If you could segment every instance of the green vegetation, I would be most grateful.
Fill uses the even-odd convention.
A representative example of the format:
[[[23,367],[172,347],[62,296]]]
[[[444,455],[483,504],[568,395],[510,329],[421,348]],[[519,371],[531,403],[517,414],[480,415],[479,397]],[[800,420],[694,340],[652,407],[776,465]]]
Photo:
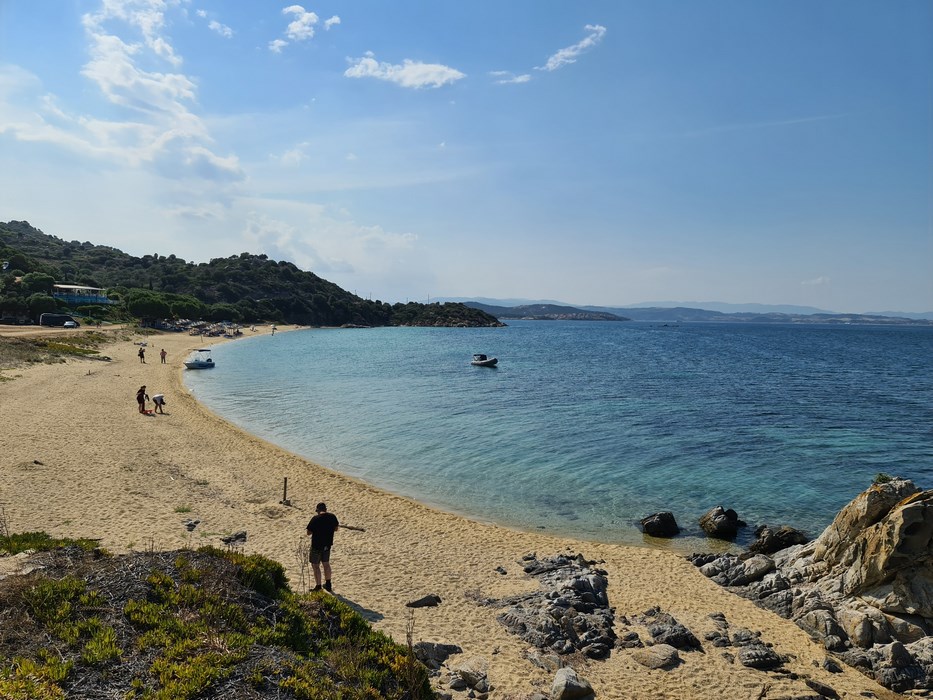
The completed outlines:
[[[105,335],[95,331],[85,331],[66,336],[62,336],[51,339],[34,338],[30,339],[0,338],[0,371],[32,363],[53,363],[62,362],[64,357],[88,357],[104,360],[110,359],[100,355],[97,347],[105,341]]]
[[[68,547],[76,547],[86,552],[92,552],[98,549],[98,541],[84,538],[75,540],[67,538],[53,538],[43,532],[31,532],[6,534],[5,518],[0,515],[0,553],[16,554],[27,551],[35,551],[39,552],[52,551]]]
[[[110,247],[75,241],[68,242],[45,234],[24,222],[0,223],[0,262],[7,262],[6,270],[0,272],[0,317],[37,319],[39,313],[56,311],[82,313],[86,318],[121,321],[137,318],[149,322],[164,319],[197,319],[243,323],[264,321],[324,326],[378,326],[399,325],[490,326],[499,324],[493,316],[461,304],[395,304],[363,299],[289,262],[271,260],[266,256],[247,253],[197,264],[176,257],[154,254],[137,258]],[[71,310],[63,300],[51,297],[52,283],[76,284],[106,289],[108,297],[121,303],[107,306],[81,306]]]
[[[288,587],[283,566],[271,560],[208,547],[193,551],[135,553],[118,557],[86,552],[72,543],[53,540],[42,532],[0,539],[0,551],[19,551],[22,542],[35,542],[56,554],[40,571],[0,580],[0,605],[5,617],[0,633],[0,697],[12,700],[53,699],[83,695],[159,700],[209,697],[240,698],[291,698],[312,700],[426,700],[433,697],[424,667],[415,660],[410,647],[401,646],[375,630],[345,603],[325,593],[295,594]]]

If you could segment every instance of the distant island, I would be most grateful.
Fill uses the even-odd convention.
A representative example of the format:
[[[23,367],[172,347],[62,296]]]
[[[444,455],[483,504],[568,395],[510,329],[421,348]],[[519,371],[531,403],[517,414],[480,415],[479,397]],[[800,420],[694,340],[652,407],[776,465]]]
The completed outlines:
[[[631,319],[606,311],[589,310],[551,304],[534,304],[509,307],[489,305],[476,302],[465,302],[466,306],[482,311],[499,319],[560,320],[627,321]]]
[[[501,306],[475,301],[464,301],[466,306],[483,311],[500,319],[620,321],[634,321],[664,323],[699,322],[782,324],[880,325],[891,326],[933,326],[933,320],[893,316],[865,314],[751,312],[728,312],[686,307],[576,307],[547,303],[524,304],[515,306]]]

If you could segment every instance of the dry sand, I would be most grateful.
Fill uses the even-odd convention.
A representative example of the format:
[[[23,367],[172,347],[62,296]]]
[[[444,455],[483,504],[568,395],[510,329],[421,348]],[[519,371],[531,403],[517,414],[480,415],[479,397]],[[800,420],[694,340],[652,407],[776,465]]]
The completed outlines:
[[[790,657],[785,667],[799,678],[752,670],[730,662],[707,642],[705,653],[682,653],[683,663],[671,670],[649,670],[634,661],[629,650],[615,650],[607,661],[572,661],[579,674],[591,682],[599,698],[770,698],[812,695],[802,679],[811,678],[834,688],[843,697],[897,697],[852,669],[833,675],[819,667],[826,654],[792,623],[760,609],[710,582],[679,554],[658,549],[586,542],[512,530],[451,515],[385,492],[312,463],[234,427],[199,404],[184,388],[182,359],[203,340],[182,334],[141,335],[119,330],[103,352],[112,362],[82,359],[3,371],[0,383],[0,506],[12,531],[43,530],[55,536],[102,538],[102,545],[115,553],[152,548],[167,549],[220,544],[220,537],[244,529],[249,535],[243,551],[275,558],[287,568],[294,589],[302,589],[299,550],[315,503],[324,500],[343,523],[365,528],[365,532],[340,530],[333,553],[334,591],[380,629],[404,644],[409,610],[404,603],[429,594],[440,595],[443,604],[414,612],[414,639],[457,644],[464,652],[450,661],[481,655],[490,663],[491,698],[522,698],[538,690],[547,694],[554,674],[537,668],[522,656],[526,646],[494,620],[500,609],[477,605],[468,592],[498,597],[536,588],[517,564],[523,554],[582,553],[608,570],[610,603],[619,615],[634,616],[658,605],[701,637],[715,628],[708,615],[722,611],[732,626],[756,631],[781,654]],[[151,394],[166,394],[166,415],[139,415],[134,392],[144,383]],[[147,364],[138,362],[136,342],[148,339]],[[281,504],[284,477],[288,477],[289,506]],[[190,534],[183,524],[189,517],[202,521]],[[168,363],[159,363],[159,348],[168,351]]]

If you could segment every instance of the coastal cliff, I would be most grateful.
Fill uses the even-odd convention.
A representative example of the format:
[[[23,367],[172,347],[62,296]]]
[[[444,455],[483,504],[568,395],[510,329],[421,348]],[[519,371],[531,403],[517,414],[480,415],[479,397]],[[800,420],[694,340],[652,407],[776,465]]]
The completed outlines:
[[[874,484],[850,502],[816,540],[787,548],[769,557],[763,554],[725,555],[695,555],[691,558],[704,575],[760,605],[794,621],[836,657],[896,692],[933,690],[933,499],[933,490],[921,490],[909,480],[893,479]]]

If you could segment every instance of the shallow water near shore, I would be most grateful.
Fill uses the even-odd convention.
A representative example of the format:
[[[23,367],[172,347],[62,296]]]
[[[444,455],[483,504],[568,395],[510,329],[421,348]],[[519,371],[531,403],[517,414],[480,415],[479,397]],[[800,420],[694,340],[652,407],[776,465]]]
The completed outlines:
[[[218,414],[250,432],[319,463],[388,490],[455,513],[508,526],[606,542],[645,543],[637,522],[650,513],[670,509],[685,532],[677,541],[649,544],[693,549],[700,515],[717,504],[733,508],[749,525],[737,542],[747,544],[757,524],[792,525],[815,535],[880,472],[911,478],[923,488],[933,481],[933,328],[885,327],[517,321],[498,329],[409,328],[311,329],[238,340],[214,348],[215,369],[186,372],[185,382],[195,396]],[[470,366],[473,351],[500,358],[496,369]]]

